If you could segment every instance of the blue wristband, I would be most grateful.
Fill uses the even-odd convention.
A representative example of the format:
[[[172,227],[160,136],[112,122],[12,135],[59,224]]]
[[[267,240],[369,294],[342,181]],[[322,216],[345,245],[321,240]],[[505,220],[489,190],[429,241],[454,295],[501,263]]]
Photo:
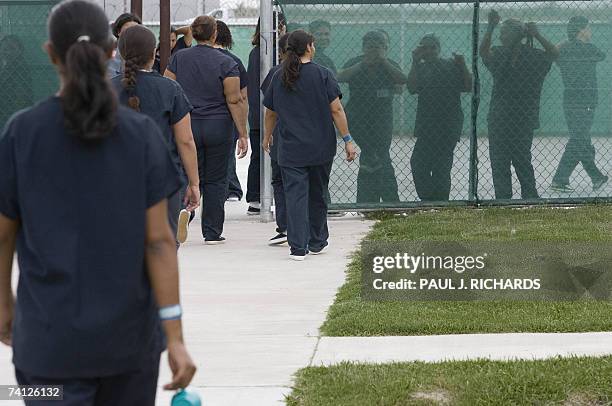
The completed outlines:
[[[175,305],[167,306],[159,309],[159,316],[162,321],[173,320],[177,320],[181,318],[182,316],[182,310],[181,305],[177,304]]]
[[[345,143],[349,142],[353,140],[352,136],[349,134],[346,135],[342,138]]]

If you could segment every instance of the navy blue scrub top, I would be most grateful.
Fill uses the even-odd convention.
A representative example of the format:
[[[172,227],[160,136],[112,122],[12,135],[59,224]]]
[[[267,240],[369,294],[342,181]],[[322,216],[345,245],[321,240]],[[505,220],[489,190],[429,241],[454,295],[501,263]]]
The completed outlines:
[[[310,62],[301,65],[299,78],[294,85],[296,90],[289,90],[284,87],[280,72],[272,79],[271,84],[266,91],[263,104],[267,108],[277,113],[281,131],[278,141],[278,162],[280,166],[293,167],[301,167],[321,165],[326,164],[332,161],[336,152],[336,137],[330,105],[333,100],[342,96],[338,83],[331,71],[315,63]]]
[[[229,77],[239,77],[238,65],[231,57],[224,54],[217,49],[206,45],[199,45],[176,52],[171,58],[168,70],[176,75],[176,79],[182,87],[194,108],[191,119],[225,119],[232,117],[227,105],[224,92],[223,81]]]
[[[17,250],[20,269],[13,329],[13,361],[17,369],[36,376],[54,378],[98,377],[126,373],[148,363],[164,349],[157,308],[147,274],[145,260],[145,234],[146,210],[176,192],[180,186],[180,179],[159,129],[150,118],[123,107],[118,109],[116,126],[111,136],[95,144],[88,144],[66,133],[60,98],[52,97],[14,116],[5,128],[0,139],[0,214],[21,222],[17,238]]]
[[[193,109],[180,85],[176,82],[162,76],[156,72],[147,72],[139,71],[137,74],[135,94],[140,98],[140,112],[150,117],[159,127],[170,151],[173,159],[185,182],[184,168],[177,148],[173,130],[173,126],[184,118]],[[112,78],[113,85],[117,91],[121,104],[127,106],[129,96],[121,82],[123,76]]]
[[[217,49],[220,51],[224,54],[230,56],[238,65],[239,74],[240,80],[240,88],[241,90],[248,86],[248,73],[242,62],[240,58],[228,50],[224,49]]]
[[[260,81],[261,83],[260,74],[260,47],[256,46],[251,51],[249,55],[248,68],[248,87],[247,92],[249,108],[248,121],[250,130],[260,130]]]
[[[273,134],[273,143],[270,148],[270,156],[272,160],[278,161],[278,142],[280,131],[280,122],[277,121],[277,124],[274,129]],[[265,94],[273,79],[275,74],[281,69],[281,65],[276,65],[271,68],[263,82],[261,86],[261,90],[263,94]]]

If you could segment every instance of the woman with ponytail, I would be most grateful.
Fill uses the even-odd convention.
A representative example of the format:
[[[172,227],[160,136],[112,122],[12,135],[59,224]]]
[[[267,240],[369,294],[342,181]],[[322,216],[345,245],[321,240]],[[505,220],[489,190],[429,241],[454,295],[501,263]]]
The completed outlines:
[[[199,206],[200,196],[196,146],[192,135],[190,114],[192,107],[181,87],[178,83],[162,76],[153,69],[155,50],[155,36],[148,28],[138,25],[127,29],[120,38],[118,48],[125,61],[124,75],[113,78],[112,82],[118,93],[121,104],[148,115],[159,127],[170,150],[173,159],[185,184],[188,180],[187,188],[182,188],[168,199],[168,219],[178,244],[186,241],[190,213]]]
[[[284,186],[288,220],[287,237],[291,249],[290,258],[299,261],[304,260],[306,254],[321,254],[328,244],[327,207],[326,195],[332,164],[336,151],[336,139],[335,124],[345,143],[346,160],[350,162],[355,159],[356,153],[348,127],[346,116],[340,100],[342,96],[338,83],[330,70],[312,62],[315,52],[314,37],[301,29],[290,34],[287,41],[286,53],[280,70],[276,73],[266,91],[263,104],[266,108],[263,147],[269,153],[272,143],[277,143],[278,164],[281,170],[282,180]],[[273,139],[273,132],[278,122],[278,139]]]
[[[0,342],[12,346],[16,377],[19,385],[63,385],[63,405],[155,405],[160,355],[166,345],[173,378],[166,390],[187,386],[196,371],[182,341],[176,248],[167,219],[167,197],[174,195],[180,186],[179,176],[158,128],[150,118],[118,105],[115,94],[106,76],[106,64],[112,53],[113,41],[104,12],[99,6],[84,0],[67,0],[54,7],[48,19],[48,40],[45,47],[61,78],[58,94],[12,117],[0,138]],[[19,263],[18,296],[14,297],[11,286],[11,271],[15,247]]]
[[[501,20],[497,11],[493,10],[489,13],[488,28],[480,48],[480,54],[485,65],[493,77],[493,87],[488,118],[489,151],[496,199],[513,199],[511,166],[514,166],[521,188],[521,199],[536,200],[539,196],[536,186],[534,171],[531,160],[531,151],[535,129],[539,128],[540,99],[543,84],[553,62],[559,55],[557,48],[540,33],[535,23],[524,24],[517,19],[507,19],[501,24],[500,35],[501,46],[492,47],[492,34]],[[534,48],[534,38],[540,43],[545,50]]]

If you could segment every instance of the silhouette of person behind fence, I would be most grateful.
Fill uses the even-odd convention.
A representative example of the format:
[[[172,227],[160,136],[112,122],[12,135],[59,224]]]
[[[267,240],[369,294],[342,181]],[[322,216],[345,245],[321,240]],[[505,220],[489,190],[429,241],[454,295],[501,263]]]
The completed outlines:
[[[564,112],[569,134],[569,140],[566,146],[551,186],[553,190],[564,192],[574,191],[569,185],[569,177],[580,162],[591,179],[594,191],[599,190],[608,180],[608,176],[604,175],[597,167],[595,163],[595,150],[591,142],[590,132],[594,117],[594,113],[598,103],[598,88],[596,72],[596,64],[606,59],[606,54],[590,42],[592,35],[588,19],[582,16],[575,16],[570,19],[567,28],[568,40],[558,46],[560,53],[557,63],[560,69],[565,88],[563,99]]]
[[[26,61],[24,47],[18,36],[8,35],[0,40],[0,89],[2,89],[3,94],[0,100],[0,130],[12,115],[12,114],[33,104],[33,99],[32,80],[29,67]]]
[[[461,108],[461,92],[471,92],[472,76],[465,63],[463,55],[453,54],[453,59],[440,59],[441,46],[439,39],[433,34],[428,34],[422,38],[418,46],[413,52],[412,66],[408,76],[408,89],[411,94],[418,94],[418,101],[415,128],[416,143],[410,161],[416,190],[421,201],[443,201],[449,199],[454,151],[463,127],[464,114]]]
[[[313,61],[318,64],[329,69],[336,75],[337,73],[337,69],[333,60],[324,51],[329,47],[331,40],[331,24],[327,21],[321,20],[317,20],[309,23],[309,32],[314,36],[315,40],[316,52]]]
[[[539,128],[540,97],[544,80],[558,54],[557,48],[540,34],[535,23],[524,24],[516,19],[504,20],[500,30],[501,46],[491,47],[493,31],[500,21],[500,15],[494,10],[489,13],[488,28],[480,48],[480,52],[483,62],[493,76],[493,87],[488,118],[489,148],[495,194],[496,199],[512,199],[512,186],[511,167],[513,165],[521,186],[521,198],[526,199],[537,199],[538,195],[531,158],[531,152],[534,130]],[[534,37],[546,50],[533,48]],[[527,44],[522,42],[527,38]]]
[[[387,58],[388,40],[381,31],[371,31],[364,36],[362,42],[363,54],[348,61],[338,75],[338,81],[349,83],[350,99],[347,105],[347,112],[351,125],[353,137],[361,149],[360,165],[357,183],[357,203],[366,203],[393,202],[399,201],[397,182],[390,155],[393,125],[393,100],[397,85],[405,85],[407,78],[398,64]]]

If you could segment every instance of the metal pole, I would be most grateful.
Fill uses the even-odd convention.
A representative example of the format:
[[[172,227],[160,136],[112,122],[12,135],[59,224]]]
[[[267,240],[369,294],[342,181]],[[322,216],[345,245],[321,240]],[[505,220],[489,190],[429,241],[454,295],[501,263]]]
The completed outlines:
[[[470,148],[469,171],[469,179],[468,200],[478,204],[479,200],[478,193],[478,139],[477,141],[478,112],[480,101],[480,83],[478,62],[479,54],[479,32],[480,26],[479,21],[480,1],[476,0],[473,6],[472,39],[472,65],[473,81],[472,94],[471,117]]]
[[[170,0],[160,0],[160,71],[163,73],[165,71],[170,55]]]
[[[273,61],[274,38],[276,33],[276,25],[274,21],[272,0],[261,0],[260,3],[260,77],[262,83],[272,67]],[[260,153],[261,158],[260,179],[260,199],[261,207],[260,216],[262,222],[270,222],[273,220],[272,211],[272,206],[273,194],[271,182],[272,177],[271,162],[269,155],[264,151],[260,144],[259,151],[252,151],[252,153]],[[265,127],[264,108],[261,103],[263,98],[260,91],[260,109],[261,113],[260,128],[260,140],[263,140],[264,129]]]
[[[143,5],[142,0],[131,0],[131,13],[136,15],[142,19],[143,12]]]

